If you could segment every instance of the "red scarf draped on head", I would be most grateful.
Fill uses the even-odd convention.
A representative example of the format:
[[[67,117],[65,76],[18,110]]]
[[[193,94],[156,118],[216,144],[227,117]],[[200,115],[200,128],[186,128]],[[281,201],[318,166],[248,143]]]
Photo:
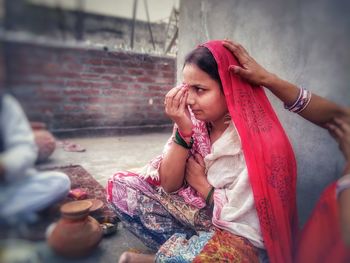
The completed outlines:
[[[229,71],[229,65],[240,65],[232,53],[223,46],[221,41],[211,41],[202,45],[209,49],[216,61],[230,115],[240,136],[254,198],[255,204],[266,249],[271,263],[287,263],[292,262],[293,244],[294,233],[297,229],[296,188],[296,164],[294,154],[289,141],[279,121],[266,96],[262,87],[254,87]]]

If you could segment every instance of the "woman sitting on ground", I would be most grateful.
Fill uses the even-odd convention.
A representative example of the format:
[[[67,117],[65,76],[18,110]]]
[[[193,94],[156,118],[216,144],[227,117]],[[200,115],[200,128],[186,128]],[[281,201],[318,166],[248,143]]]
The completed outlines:
[[[127,252],[122,255],[119,262],[151,262],[155,261],[184,262],[216,262],[221,260],[247,262],[257,262],[265,260],[267,254],[270,262],[292,262],[293,238],[297,228],[295,192],[296,188],[296,170],[294,154],[288,139],[277,118],[262,88],[251,85],[229,69],[237,70],[238,62],[229,49],[229,42],[211,41],[196,48],[186,57],[183,70],[183,85],[169,91],[165,99],[165,112],[175,123],[173,134],[164,148],[163,154],[151,162],[138,174],[127,172],[119,172],[109,179],[107,187],[107,199],[114,206],[118,215],[125,225],[147,245],[158,252],[154,255],[139,255]],[[306,116],[312,115],[316,123],[323,125],[336,116],[347,114],[341,107],[315,96],[311,99],[311,93],[305,90],[300,90],[293,85],[274,77],[266,80],[265,86],[279,93],[290,110],[297,112],[306,112]],[[321,104],[327,114],[317,117],[307,112],[309,107],[314,108]]]

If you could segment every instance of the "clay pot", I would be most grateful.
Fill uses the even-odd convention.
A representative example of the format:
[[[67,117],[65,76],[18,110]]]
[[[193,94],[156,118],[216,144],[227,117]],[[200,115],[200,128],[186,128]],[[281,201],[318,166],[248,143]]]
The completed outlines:
[[[89,210],[92,205],[90,201],[83,200],[81,201],[76,201],[70,202],[64,205],[60,209],[62,216],[52,231],[48,239],[48,243],[57,254],[70,258],[76,258],[83,257],[92,252],[95,247],[99,244],[102,236],[102,229],[97,221],[89,215]]]
[[[38,153],[37,162],[45,162],[54,151],[56,147],[56,141],[53,135],[48,131],[45,123],[39,122],[30,122],[34,135],[35,141],[38,147]]]

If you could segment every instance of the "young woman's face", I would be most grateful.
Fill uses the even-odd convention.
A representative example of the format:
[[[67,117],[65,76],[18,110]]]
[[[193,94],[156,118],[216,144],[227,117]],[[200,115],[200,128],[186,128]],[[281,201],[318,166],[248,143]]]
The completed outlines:
[[[221,92],[219,83],[213,79],[205,72],[200,69],[194,64],[186,64],[183,70],[183,83],[189,86],[189,94],[187,102],[195,116],[199,120],[210,122],[215,122],[223,119],[228,111],[226,103],[224,94]]]

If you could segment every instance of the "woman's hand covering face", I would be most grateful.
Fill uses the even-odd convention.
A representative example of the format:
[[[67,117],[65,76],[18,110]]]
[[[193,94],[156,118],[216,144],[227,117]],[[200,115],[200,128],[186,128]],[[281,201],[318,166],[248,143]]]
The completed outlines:
[[[188,87],[184,85],[181,86],[173,88],[166,94],[164,103],[165,107],[165,112],[169,118],[173,120],[181,131],[189,134],[192,130],[192,123],[186,102],[188,97]]]

